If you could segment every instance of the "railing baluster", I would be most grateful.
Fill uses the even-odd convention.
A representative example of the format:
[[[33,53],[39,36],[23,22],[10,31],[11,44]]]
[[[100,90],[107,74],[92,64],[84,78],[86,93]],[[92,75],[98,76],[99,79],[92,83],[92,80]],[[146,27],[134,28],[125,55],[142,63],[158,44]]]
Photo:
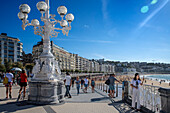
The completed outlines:
[[[118,97],[118,82],[116,85],[116,97]]]

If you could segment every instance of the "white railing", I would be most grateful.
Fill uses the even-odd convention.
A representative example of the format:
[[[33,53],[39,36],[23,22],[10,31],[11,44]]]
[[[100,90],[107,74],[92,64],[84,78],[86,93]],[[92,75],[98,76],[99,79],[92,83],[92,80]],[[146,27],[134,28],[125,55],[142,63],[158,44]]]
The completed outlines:
[[[161,99],[160,94],[158,90],[160,87],[156,86],[148,85],[143,85],[141,86],[140,87],[140,104],[144,107],[154,112],[159,113],[161,109]],[[132,98],[132,86],[131,88],[130,83],[129,81],[128,88],[129,88],[128,95],[129,98]]]
[[[103,91],[104,92],[108,93],[109,91],[109,86],[103,83],[97,83],[95,88],[96,88]],[[122,91],[122,84],[121,87],[120,86],[120,84],[119,83],[115,83],[115,89],[116,97],[118,97],[118,92],[120,96],[121,94],[122,96],[122,94],[119,89],[120,88],[121,88],[121,91]]]

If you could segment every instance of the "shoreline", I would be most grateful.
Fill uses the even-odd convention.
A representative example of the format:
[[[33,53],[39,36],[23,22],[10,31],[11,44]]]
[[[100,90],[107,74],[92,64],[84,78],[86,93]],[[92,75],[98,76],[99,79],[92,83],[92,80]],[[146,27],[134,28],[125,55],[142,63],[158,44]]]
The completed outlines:
[[[146,85],[156,86],[166,88],[170,88],[170,81],[166,82],[161,81],[163,82],[161,82],[155,79],[150,80],[149,78],[145,78],[145,76],[141,74],[140,76],[142,80],[143,76],[144,76],[145,79],[143,83]],[[116,78],[117,79],[122,82],[123,81],[131,81],[134,77],[134,75],[117,75]],[[104,79],[98,80],[95,82],[100,83],[105,83],[105,81],[109,78],[107,77]],[[170,75],[170,74],[166,74],[166,75]],[[148,74],[146,75],[151,75],[149,74]],[[159,73],[158,75],[160,75]]]
[[[140,75],[145,77],[144,78],[151,80],[158,81],[158,82],[162,81],[160,82],[170,83],[170,79],[160,78],[155,77],[158,76],[162,76],[160,75],[167,76],[169,75],[170,77],[170,74],[148,74],[146,75]],[[150,76],[156,76],[154,77],[148,77]],[[143,78],[142,76],[141,78]]]

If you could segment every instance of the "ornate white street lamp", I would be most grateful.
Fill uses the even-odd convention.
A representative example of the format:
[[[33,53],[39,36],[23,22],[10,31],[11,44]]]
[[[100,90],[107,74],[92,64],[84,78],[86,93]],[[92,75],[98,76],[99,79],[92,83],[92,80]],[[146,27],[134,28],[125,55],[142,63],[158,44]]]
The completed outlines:
[[[37,19],[33,19],[30,24],[28,20],[28,14],[30,13],[31,9],[27,4],[22,4],[19,6],[20,12],[18,13],[18,17],[21,21],[22,19],[22,27],[24,31],[27,26],[33,26],[34,28],[34,34],[39,35],[42,37],[43,41],[43,51],[39,57],[40,58],[36,60],[36,64],[33,69],[34,78],[35,79],[31,80],[35,82],[30,82],[31,87],[30,88],[30,95],[34,95],[34,91],[32,90],[40,90],[35,88],[36,87],[35,84],[41,85],[45,83],[43,82],[49,82],[49,84],[52,84],[48,81],[51,80],[60,82],[60,70],[58,66],[58,62],[55,59],[52,53],[51,54],[50,38],[55,37],[57,37],[59,33],[59,31],[62,31],[63,34],[68,36],[69,30],[71,30],[71,23],[74,19],[74,18],[73,14],[67,14],[67,8],[64,6],[59,6],[57,9],[57,11],[61,18],[61,20],[57,20],[55,19],[55,15],[49,13],[49,0],[45,0],[45,2],[43,1],[38,2],[36,5],[41,14],[41,21],[44,22],[44,25],[40,25],[40,23]],[[51,99],[44,99],[44,94],[43,97],[43,102],[48,100],[49,101]],[[36,99],[32,97],[34,96],[30,96],[30,100],[34,100]],[[51,89],[50,92],[52,89],[56,89],[54,87],[49,88]],[[61,27],[56,27],[57,24],[61,25],[59,26]],[[42,96],[42,94],[38,94],[38,96]],[[52,94],[52,98],[56,97]],[[47,96],[51,95],[51,94],[47,95]],[[42,88],[41,91],[43,90]]]
[[[42,72],[44,73],[48,72],[48,74],[49,76],[49,71],[47,70],[42,70],[43,68],[42,67],[46,65],[45,63],[47,60],[48,59],[51,63],[52,69],[53,67],[53,63],[54,58],[51,52],[50,39],[50,37],[57,37],[60,30],[63,34],[68,36],[69,30],[71,30],[71,23],[74,19],[74,18],[73,14],[67,14],[67,8],[64,6],[59,6],[57,9],[58,14],[61,16],[61,20],[57,20],[53,17],[55,17],[55,15],[49,14],[49,0],[44,1],[46,2],[42,1],[38,2],[37,5],[36,5],[41,14],[41,21],[45,22],[43,26],[41,26],[39,21],[37,19],[33,19],[30,24],[29,21],[27,19],[29,14],[31,10],[29,6],[27,4],[23,4],[19,6],[20,11],[18,14],[18,18],[22,20],[23,24],[22,25],[23,31],[28,26],[33,26],[34,28],[34,32],[37,36],[38,35],[42,36],[43,40],[43,52],[40,56],[39,58],[40,58],[37,62],[38,64],[36,64],[36,69],[34,69],[35,78],[42,78],[42,74],[41,76],[37,76],[40,74],[37,74]],[[58,28],[54,27],[58,24],[62,27]],[[52,78],[53,72],[50,77],[48,76],[48,78]],[[66,20],[64,20],[64,15],[65,17]],[[46,63],[48,64],[50,63]],[[39,64],[39,66],[37,65]],[[46,67],[48,67],[47,65]],[[39,69],[37,68],[39,67]],[[44,77],[43,79],[45,79]]]

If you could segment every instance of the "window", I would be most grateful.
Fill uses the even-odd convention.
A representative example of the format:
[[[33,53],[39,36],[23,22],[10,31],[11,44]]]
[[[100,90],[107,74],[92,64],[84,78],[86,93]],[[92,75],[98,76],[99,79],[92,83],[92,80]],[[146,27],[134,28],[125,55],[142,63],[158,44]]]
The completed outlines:
[[[7,53],[7,50],[4,50],[4,53]]]
[[[13,54],[15,53],[10,51],[9,54]]]
[[[8,56],[8,58],[13,59],[14,59],[14,56]]]

